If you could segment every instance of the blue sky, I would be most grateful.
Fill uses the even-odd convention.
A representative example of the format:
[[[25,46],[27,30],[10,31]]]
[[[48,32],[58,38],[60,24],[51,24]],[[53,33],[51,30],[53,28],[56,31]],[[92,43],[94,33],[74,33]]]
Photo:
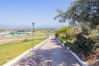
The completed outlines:
[[[36,28],[37,26],[42,27],[47,27],[51,26],[49,27],[54,27],[64,25],[66,25],[66,23],[62,24],[55,20],[54,19],[54,18],[57,14],[56,10],[59,9],[61,9],[66,10],[70,5],[72,1],[73,0],[0,0],[0,24],[7,25],[18,25],[16,26],[20,25],[24,25],[31,26],[31,23],[34,22],[35,22]]]

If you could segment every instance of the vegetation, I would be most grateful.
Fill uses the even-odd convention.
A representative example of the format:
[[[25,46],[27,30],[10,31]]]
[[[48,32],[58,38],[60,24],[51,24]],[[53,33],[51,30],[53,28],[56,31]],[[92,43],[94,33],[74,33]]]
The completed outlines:
[[[75,45],[79,51],[78,53],[81,54],[79,55],[84,57],[81,57],[85,59],[83,60],[89,59],[89,57],[93,56],[94,53],[95,55],[94,50],[95,52],[95,47],[94,47],[96,43],[95,42],[94,40],[90,38],[85,36],[83,33],[79,33],[77,36],[75,41],[74,42]]]
[[[61,28],[57,30],[55,36],[56,34],[56,37],[60,39],[62,43],[66,44],[64,43],[71,41],[75,39],[77,34],[79,33],[79,29],[78,31],[77,27],[65,27]]]
[[[96,27],[99,33],[98,24],[99,26],[99,3],[98,5],[99,1],[99,0],[75,0],[68,10],[66,11],[58,10],[58,12],[59,14],[55,17],[58,18],[60,22],[67,22],[68,19],[70,25],[73,26],[80,26],[79,29],[81,29],[80,33],[76,34],[76,40],[74,41],[72,47],[71,45],[71,49],[77,53],[81,56],[82,55],[86,58],[84,59],[89,59],[86,57],[90,57],[89,56],[94,54],[95,50],[94,47],[95,49],[95,44],[96,44],[93,38],[94,38],[91,33],[92,33],[93,29],[96,29]],[[75,34],[73,30],[73,32],[71,31],[70,30],[69,34],[72,33],[74,33]],[[64,36],[67,37],[65,34]],[[66,34],[66,32],[64,33]]]
[[[80,24],[80,25],[84,23],[90,23],[91,24],[91,28],[92,26],[93,28],[97,26],[98,24],[99,26],[99,4],[98,6],[99,0],[75,0],[71,6],[67,11],[64,11],[58,10],[59,14],[56,18],[59,18],[59,21],[62,22],[66,22],[66,20],[70,20],[70,24],[72,25],[76,25],[74,24],[78,25]]]
[[[83,31],[78,30],[76,26],[76,28],[74,27],[65,27],[63,28],[62,28],[56,31],[56,37],[61,40],[61,41],[64,45],[66,48],[67,46],[70,47],[71,51],[72,50],[80,56],[83,60],[87,60],[94,56],[95,54],[95,44],[96,44],[94,39],[93,41],[93,36],[90,36],[91,34],[87,29],[83,28],[82,27]]]
[[[45,39],[35,39],[34,41],[32,40],[26,40],[17,42],[5,43],[1,43],[0,46],[0,65],[1,65],[11,60],[22,53],[34,46],[38,44],[39,43]]]

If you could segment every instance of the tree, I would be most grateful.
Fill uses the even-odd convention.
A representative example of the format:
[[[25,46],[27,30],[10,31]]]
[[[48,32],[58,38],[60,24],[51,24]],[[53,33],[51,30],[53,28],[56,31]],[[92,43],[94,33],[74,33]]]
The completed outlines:
[[[92,25],[90,27],[94,28],[95,27],[98,25],[99,25],[99,0],[75,0],[71,6],[67,11],[63,11],[59,10],[58,11],[59,14],[55,17],[60,19],[58,20],[61,22],[66,22],[66,20],[67,20],[71,21],[69,22],[71,25],[78,24],[90,23]]]
[[[89,32],[89,30],[92,30],[88,27],[94,28],[98,27],[96,26],[99,25],[99,0],[74,0],[74,1],[70,8],[66,11],[58,10],[58,12],[59,14],[55,17],[58,18],[60,22],[67,22],[65,21],[69,20],[69,24],[72,25],[81,25],[82,27],[82,32],[78,34],[77,33],[76,39],[74,43],[74,46],[77,46],[75,47],[80,49],[79,53],[83,53],[85,57],[87,57],[91,55],[92,54],[94,54],[95,49],[94,51],[95,45],[96,44],[94,40],[88,36]]]

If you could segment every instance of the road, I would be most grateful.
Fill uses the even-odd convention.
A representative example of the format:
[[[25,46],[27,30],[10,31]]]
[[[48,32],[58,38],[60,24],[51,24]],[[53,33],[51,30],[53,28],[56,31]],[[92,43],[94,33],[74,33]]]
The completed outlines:
[[[23,59],[13,66],[81,66],[77,61],[68,50],[67,50],[61,45],[59,43],[54,36],[53,36],[49,38],[49,40],[38,49],[34,51],[32,51]]]

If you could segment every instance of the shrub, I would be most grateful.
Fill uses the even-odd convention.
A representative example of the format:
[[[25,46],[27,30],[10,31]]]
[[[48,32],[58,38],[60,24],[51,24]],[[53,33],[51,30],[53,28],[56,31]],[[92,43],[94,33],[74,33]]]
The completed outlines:
[[[81,53],[80,52],[80,48],[78,48],[78,46],[74,44],[73,43],[70,47],[71,50],[77,54]]]
[[[57,30],[55,36],[61,39],[67,39],[71,40],[75,39],[76,35],[80,32],[79,31],[76,27],[64,27],[62,28]]]
[[[55,33],[55,37],[58,37],[59,35],[59,33]]]
[[[67,40],[68,41],[64,42],[65,49],[67,47],[71,47],[72,43]]]
[[[75,39],[77,34],[81,31],[77,30],[79,29],[75,27],[70,27],[70,29],[68,29],[65,33],[67,38],[71,40]]]
[[[73,43],[75,43],[75,47],[76,45],[77,47],[80,51],[80,53],[81,53],[86,57],[88,57],[89,56],[94,54],[95,44],[96,44],[95,41],[90,38],[86,38],[84,34],[83,33],[79,33],[76,38],[76,41]],[[87,58],[87,59],[88,59],[89,58]]]

